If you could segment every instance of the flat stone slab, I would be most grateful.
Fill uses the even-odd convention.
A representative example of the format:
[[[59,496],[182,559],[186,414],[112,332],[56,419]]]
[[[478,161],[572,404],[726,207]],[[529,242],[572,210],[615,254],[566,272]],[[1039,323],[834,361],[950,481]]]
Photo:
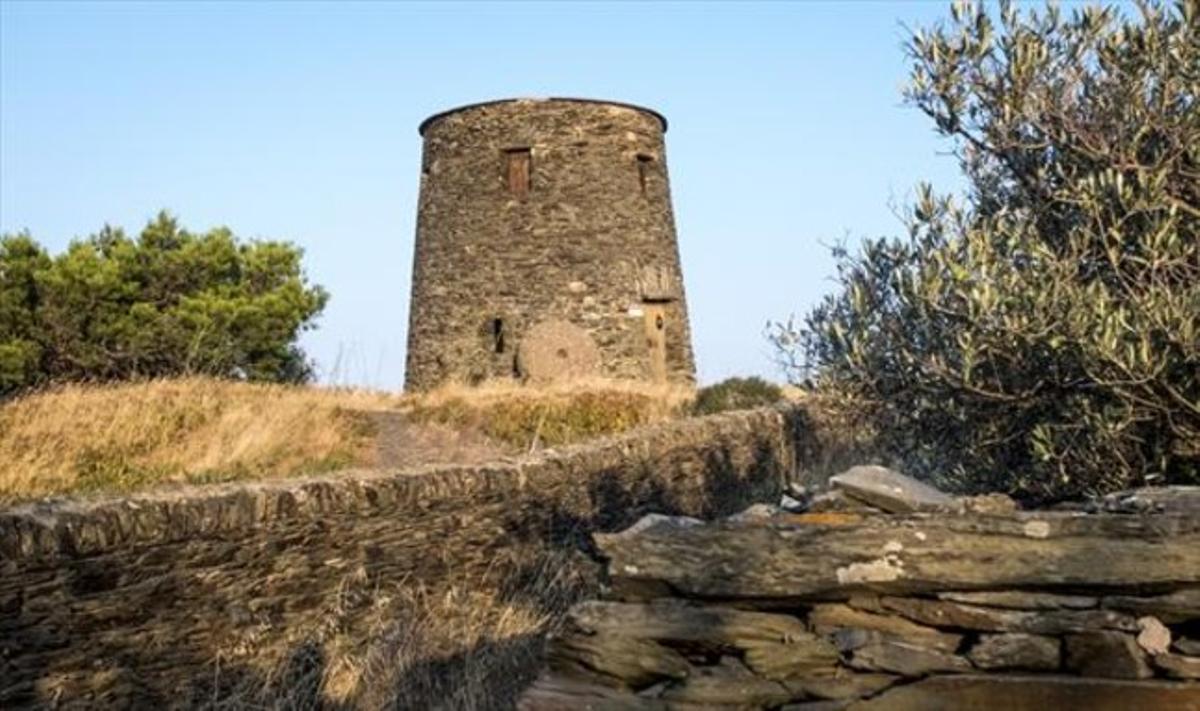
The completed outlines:
[[[850,496],[892,513],[908,513],[917,511],[942,509],[954,505],[954,499],[940,490],[887,468],[879,466],[857,466],[830,478],[830,485],[845,492]]]
[[[1105,589],[1128,598],[1169,587],[1200,586],[1200,518],[1168,515],[1139,516],[1042,512],[1022,512],[1009,517],[942,515],[877,516],[834,513],[779,516],[770,523],[718,523],[649,531],[627,536],[594,535],[595,542],[608,560],[615,595],[636,596],[637,586],[665,585],[681,596],[734,599],[844,600],[861,593],[901,594],[1024,589],[1071,592],[1081,589]],[[1173,595],[1169,601],[1181,611],[1190,610],[1189,602]],[[1152,614],[1171,625],[1171,621],[1154,610],[1138,611],[1137,615]],[[1039,633],[1037,628],[1010,630]]]
[[[884,640],[872,642],[852,651],[846,663],[852,668],[866,671],[887,672],[894,673],[909,677],[917,677],[936,672],[963,672],[971,670],[970,663],[956,655],[905,643],[901,641]]]
[[[1002,709],[1006,711],[1047,711],[1059,709],[1078,709],[1090,711],[1122,711],[1159,709],[1177,711],[1200,711],[1200,685],[1168,682],[1139,682],[1044,675],[959,675],[955,676],[934,676],[908,685],[892,688],[869,700],[851,704],[846,711],[958,711],[964,709]]]
[[[981,606],[1023,610],[1086,609],[1098,607],[1099,598],[1090,596],[1072,595],[1060,595],[1048,593],[1021,591],[980,591],[978,592],[944,592],[937,595],[938,599]]]
[[[1200,680],[1200,657],[1195,657],[1168,653],[1156,655],[1153,659],[1154,665],[1165,672],[1169,677],[1190,680]]]
[[[959,646],[962,640],[962,635],[943,632],[936,629],[918,624],[898,615],[879,614],[868,612],[843,604],[825,604],[814,606],[808,616],[808,620],[813,629],[820,634],[829,634],[842,629],[873,631],[900,638],[915,645],[944,652],[953,653]]]
[[[1119,596],[1105,597],[1101,603],[1103,607],[1132,613],[1136,615],[1151,615],[1168,624],[1174,624],[1200,618],[1200,587],[1176,591],[1170,594],[1147,597]]]

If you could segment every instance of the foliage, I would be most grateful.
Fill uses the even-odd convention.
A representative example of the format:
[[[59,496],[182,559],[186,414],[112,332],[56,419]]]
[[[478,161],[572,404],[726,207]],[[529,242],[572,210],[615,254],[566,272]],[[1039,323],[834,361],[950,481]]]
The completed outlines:
[[[858,254],[836,249],[840,289],[800,321],[776,324],[770,335],[792,378],[840,388],[875,403],[879,433],[913,470],[973,490],[999,489],[1036,499],[1063,498],[1150,482],[1200,482],[1200,69],[1200,4],[1187,0],[1179,5],[1144,4],[1138,20],[1123,20],[1113,8],[1077,8],[1067,18],[1055,7],[1023,14],[1002,4],[997,25],[987,11],[956,3],[950,23],[915,32],[906,48],[914,64],[906,98],[934,121],[939,134],[951,138],[970,187],[964,205],[923,186],[908,216],[906,238],[867,240]]]
[[[239,242],[227,228],[191,234],[162,212],[134,239],[109,226],[86,239],[73,242],[63,254],[53,258],[27,234],[0,236],[0,395],[33,385],[66,381],[123,379],[193,373],[267,381],[301,381],[310,377],[310,368],[294,341],[322,310],[328,297],[322,288],[308,284],[301,270],[301,249],[283,242]]]
[[[739,377],[732,377],[718,383],[701,388],[697,391],[694,412],[700,415],[711,414],[731,410],[747,409],[776,403],[783,399],[783,392],[779,387],[756,376],[743,378]]]

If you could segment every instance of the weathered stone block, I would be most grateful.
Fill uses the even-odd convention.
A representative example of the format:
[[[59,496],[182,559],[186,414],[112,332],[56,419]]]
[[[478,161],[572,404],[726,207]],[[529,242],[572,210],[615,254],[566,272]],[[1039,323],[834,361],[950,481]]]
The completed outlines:
[[[925,510],[935,510],[951,506],[954,501],[952,497],[921,482],[881,466],[857,466],[830,478],[829,482],[831,486],[844,491],[850,496],[889,512],[904,513]]]
[[[868,671],[890,672],[910,677],[918,677],[937,672],[965,672],[971,669],[971,664],[959,656],[909,644],[899,641],[883,640],[868,644],[852,651],[846,663],[853,668]]]
[[[945,652],[954,652],[963,640],[961,635],[942,632],[936,629],[918,624],[899,616],[869,613],[843,604],[824,604],[815,606],[808,615],[808,622],[818,634],[831,634],[838,629],[854,629],[876,631],[900,638],[915,645]]]
[[[937,598],[944,600],[982,606],[1022,610],[1087,609],[1097,607],[1100,599],[1092,596],[1055,594],[1041,592],[1019,591],[987,591],[965,592],[958,591],[937,593]]]
[[[979,641],[967,652],[967,657],[976,667],[987,670],[1020,669],[1035,671],[1052,671],[1060,668],[1061,644],[1059,638],[1018,633],[982,635]]]
[[[1118,632],[1101,631],[1067,635],[1065,639],[1065,667],[1084,676],[1118,679],[1146,679],[1153,675],[1144,652],[1137,644],[1133,636]]]

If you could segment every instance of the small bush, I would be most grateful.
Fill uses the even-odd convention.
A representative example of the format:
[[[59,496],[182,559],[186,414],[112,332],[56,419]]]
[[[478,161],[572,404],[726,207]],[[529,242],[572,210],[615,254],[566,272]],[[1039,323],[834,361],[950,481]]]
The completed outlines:
[[[699,415],[711,414],[724,411],[748,409],[772,404],[778,402],[784,398],[781,388],[758,377],[754,376],[745,378],[733,377],[716,384],[702,388],[697,393],[693,411]]]

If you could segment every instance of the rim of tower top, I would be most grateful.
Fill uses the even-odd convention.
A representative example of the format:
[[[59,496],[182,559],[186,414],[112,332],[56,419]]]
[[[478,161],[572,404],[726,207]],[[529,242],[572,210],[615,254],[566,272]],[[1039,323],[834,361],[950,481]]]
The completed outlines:
[[[472,103],[458,106],[433,114],[421,122],[418,127],[418,133],[423,137],[428,127],[441,119],[453,114],[476,108],[508,103],[529,102],[568,102],[594,104],[628,108],[651,115],[659,121],[662,127],[662,131],[666,133],[669,125],[664,115],[657,111],[644,106],[626,102],[610,100],[572,97],[513,97]]]

